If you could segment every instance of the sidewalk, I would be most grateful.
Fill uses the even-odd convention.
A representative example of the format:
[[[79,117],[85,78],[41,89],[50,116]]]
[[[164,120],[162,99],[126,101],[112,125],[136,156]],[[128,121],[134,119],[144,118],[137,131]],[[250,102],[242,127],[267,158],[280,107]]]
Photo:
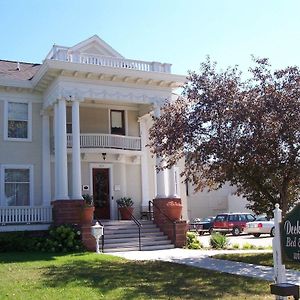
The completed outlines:
[[[243,250],[193,250],[177,248],[172,249],[151,251],[138,251],[126,252],[106,253],[132,260],[159,260],[183,264],[195,267],[207,269],[222,272],[265,280],[269,281],[273,281],[274,271],[272,267],[263,266],[238,262],[216,259],[211,257],[217,254],[223,254],[228,253],[232,254],[237,253],[261,253],[263,250],[251,250],[247,251]],[[286,274],[287,276],[287,282],[295,284],[300,284],[300,272],[298,271],[287,270]]]

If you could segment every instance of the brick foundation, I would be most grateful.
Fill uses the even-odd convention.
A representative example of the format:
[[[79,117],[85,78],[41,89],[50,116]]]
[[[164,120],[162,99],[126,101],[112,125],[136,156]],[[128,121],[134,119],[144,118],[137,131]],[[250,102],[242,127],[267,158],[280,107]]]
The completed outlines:
[[[53,217],[53,221],[54,225],[68,224],[77,225],[79,226],[81,233],[81,237],[84,247],[89,251],[96,251],[96,243],[95,239],[91,234],[91,224],[82,224],[82,212],[84,204],[84,200],[56,200],[52,202]]]
[[[81,223],[81,214],[84,203],[84,200],[56,200],[52,202],[52,206],[53,218],[54,225],[69,224],[77,224],[77,225]]]
[[[158,207],[163,213],[167,214],[167,203],[171,201],[177,202],[181,204],[181,198],[157,198],[153,200],[154,205],[153,208],[153,213],[154,223],[159,227],[162,232],[167,235],[170,240],[174,243],[176,247],[181,247],[185,246],[186,242],[187,222],[184,220],[179,220],[172,223],[168,220],[166,216],[161,213],[156,207]],[[174,230],[177,233],[174,237]]]

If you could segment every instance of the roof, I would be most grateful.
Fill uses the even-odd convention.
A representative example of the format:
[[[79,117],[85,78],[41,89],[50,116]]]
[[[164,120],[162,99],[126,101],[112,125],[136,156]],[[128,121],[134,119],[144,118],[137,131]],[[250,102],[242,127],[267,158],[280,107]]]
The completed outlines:
[[[0,60],[0,79],[3,78],[8,79],[27,80],[31,80],[34,75],[36,74],[39,69],[41,65],[40,64],[30,63],[20,62],[14,61]]]

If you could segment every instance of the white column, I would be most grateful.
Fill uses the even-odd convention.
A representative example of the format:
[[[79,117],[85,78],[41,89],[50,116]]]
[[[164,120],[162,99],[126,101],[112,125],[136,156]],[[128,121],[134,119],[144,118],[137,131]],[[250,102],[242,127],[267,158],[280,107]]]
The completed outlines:
[[[49,116],[47,112],[43,112],[42,115],[42,186],[43,204],[47,206],[50,205],[51,199],[51,185],[50,158],[50,133],[49,120]]]
[[[165,170],[161,170],[163,171],[156,171],[156,177],[157,189],[157,193],[156,198],[167,198],[167,174]],[[159,165],[162,160],[160,157],[157,157],[156,160],[156,165]],[[163,162],[162,163],[163,165]]]
[[[142,207],[147,208],[150,199],[149,180],[149,165],[147,155],[147,150],[146,146],[147,142],[147,135],[146,120],[146,116],[139,118],[140,131],[142,152],[141,159],[141,173],[142,193]]]
[[[56,200],[61,200],[68,199],[68,183],[67,160],[67,146],[66,123],[66,103],[64,99],[59,99],[58,102],[56,122],[56,126],[55,127],[56,131],[55,133],[56,137],[55,141],[57,143],[55,147],[56,154],[57,172],[57,177],[56,181],[57,185],[57,189]]]
[[[81,167],[80,144],[80,128],[79,105],[79,101],[73,101],[72,104],[72,198],[75,199],[82,199],[81,192]]]
[[[157,192],[156,198],[166,198],[167,196],[167,183],[168,185],[167,175],[168,175],[165,169],[163,170],[158,172],[157,170],[156,174]],[[155,117],[160,117],[161,113],[160,111],[160,107],[156,104],[155,106],[154,104],[154,113]],[[160,165],[161,162],[163,166],[163,160],[162,158],[157,156],[156,159],[156,165]]]
[[[178,198],[178,196],[176,190],[176,183],[175,170],[174,166],[168,170],[169,172],[169,177],[168,175],[169,183],[169,192],[168,194],[170,198]]]
[[[56,102],[54,105],[54,115],[53,124],[54,142],[54,155],[55,159],[54,166],[55,170],[54,174],[55,192],[55,199],[57,199],[59,182],[59,158],[57,149],[58,143],[58,138],[59,140],[58,133],[58,105]]]

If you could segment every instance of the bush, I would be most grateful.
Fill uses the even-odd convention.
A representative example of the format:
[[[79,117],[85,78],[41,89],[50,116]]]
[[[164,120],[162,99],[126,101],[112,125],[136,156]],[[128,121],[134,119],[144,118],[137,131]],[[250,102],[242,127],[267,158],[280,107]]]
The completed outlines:
[[[21,252],[30,251],[55,252],[72,252],[79,251],[83,250],[83,249],[80,237],[80,232],[76,228],[69,225],[63,225],[56,227],[50,227],[49,232],[6,232],[0,234],[0,252],[21,251]]]
[[[21,251],[33,251],[35,250],[35,246],[39,238],[31,236],[28,232],[4,232],[0,234],[0,252]]]
[[[219,233],[213,233],[210,238],[210,246],[214,249],[223,249],[227,247],[228,245],[228,240],[226,236]]]
[[[65,252],[82,251],[82,244],[80,238],[80,231],[70,225],[61,225],[56,227],[51,227],[49,230],[49,236],[45,239],[41,240],[36,244],[36,248],[41,251],[54,252]]]
[[[257,248],[255,245],[248,243],[244,243],[246,244],[243,244],[242,248],[245,250],[253,250]]]
[[[198,235],[196,233],[192,232],[187,232],[186,239],[186,247],[189,249],[201,249],[202,247],[202,245],[198,239]]]

